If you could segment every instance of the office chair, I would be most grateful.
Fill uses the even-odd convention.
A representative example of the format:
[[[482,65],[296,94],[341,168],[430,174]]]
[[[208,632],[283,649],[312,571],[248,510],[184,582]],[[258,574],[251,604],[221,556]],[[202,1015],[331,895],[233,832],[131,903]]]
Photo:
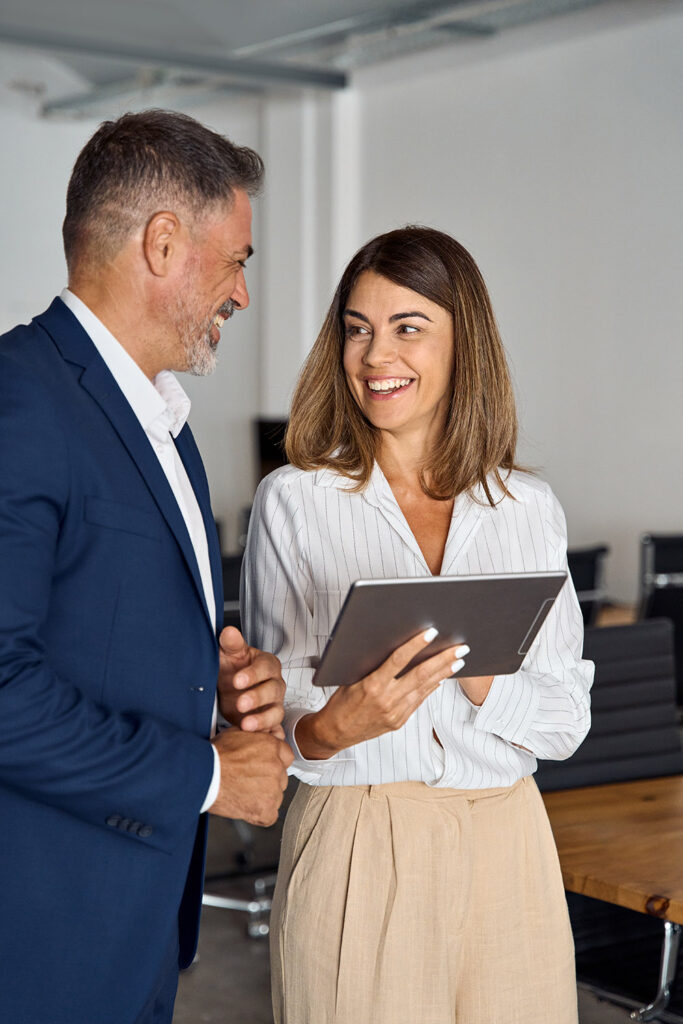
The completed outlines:
[[[575,753],[566,761],[540,761],[536,777],[540,789],[556,790],[671,775],[683,772],[683,754],[675,704],[673,645],[673,627],[667,620],[652,620],[625,626],[585,629],[584,657],[595,662],[595,678],[591,694],[592,722],[589,734]]]
[[[603,544],[590,547],[569,549],[567,553],[569,569],[576,590],[584,621],[584,625],[589,626],[595,625],[599,611],[604,601],[605,594],[603,585],[604,565],[605,556],[609,553],[609,547]]]
[[[668,618],[674,624],[674,652],[676,668],[676,701],[679,706],[683,706],[683,535],[673,534],[645,534],[641,537],[640,560],[640,588],[638,614],[640,620],[654,618]]]
[[[247,916],[247,932],[250,937],[257,938],[266,936],[269,931],[269,913],[271,905],[271,895],[275,884],[277,867],[277,852],[279,845],[279,832],[284,811],[282,810],[278,824],[267,830],[261,829],[255,830],[248,823],[237,820],[230,821],[234,842],[230,844],[233,863],[228,869],[207,875],[206,882],[210,887],[218,883],[229,882],[241,892],[229,896],[215,891],[203,893],[203,905],[244,912]],[[243,555],[242,551],[222,556],[224,603],[224,626],[231,625],[241,629],[239,603],[240,578]],[[275,845],[268,834],[274,830],[277,834]],[[287,806],[293,794],[289,792],[282,808]],[[221,827],[219,823],[214,822],[212,827]],[[248,895],[243,891],[248,888],[252,889]]]
[[[222,567],[224,602],[224,614],[223,627],[233,625],[240,630],[241,626],[239,603],[241,567],[244,553],[240,552],[222,555]]]
[[[539,788],[546,791],[650,778],[683,773],[683,753],[677,720],[673,649],[673,627],[668,620],[652,620],[631,625],[586,629],[584,656],[595,662],[596,669],[592,697],[592,727],[586,739],[571,758],[561,762],[541,761],[536,776]],[[575,942],[578,979],[598,995],[626,1002],[640,1001],[654,991],[658,993],[651,1006],[666,1006],[665,989],[673,988],[667,1014],[641,1019],[683,1021],[683,986],[677,992],[674,981],[683,975],[683,956],[678,951],[679,929],[653,917],[567,891],[567,899]]]

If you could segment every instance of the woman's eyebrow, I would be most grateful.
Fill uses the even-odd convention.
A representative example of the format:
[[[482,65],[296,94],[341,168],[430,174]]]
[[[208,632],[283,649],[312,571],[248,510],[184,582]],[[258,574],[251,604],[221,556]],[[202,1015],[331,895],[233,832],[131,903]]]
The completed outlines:
[[[394,322],[402,319],[416,317],[422,318],[430,322],[432,322],[428,316],[422,312],[418,311],[397,313],[389,317],[389,322]]]
[[[412,311],[408,312],[403,312],[394,314],[389,317],[389,322],[395,322],[402,319],[417,317],[422,318],[430,322],[432,322],[428,316],[422,312],[418,311]],[[343,311],[343,316],[351,316],[362,320],[367,323],[370,323],[369,319],[363,314],[355,310],[347,308]]]
[[[368,318],[363,314],[355,310],[347,308],[343,312],[342,316],[352,316],[362,320],[369,324],[370,322]]]

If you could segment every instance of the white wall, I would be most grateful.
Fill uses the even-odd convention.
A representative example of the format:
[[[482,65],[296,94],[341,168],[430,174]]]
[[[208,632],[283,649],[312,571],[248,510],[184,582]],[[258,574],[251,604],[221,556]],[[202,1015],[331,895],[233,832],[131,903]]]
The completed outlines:
[[[254,420],[258,414],[262,363],[260,342],[263,315],[261,267],[265,245],[261,228],[261,199],[254,202],[254,255],[249,261],[246,277],[251,303],[246,310],[237,312],[223,328],[217,370],[208,378],[198,378],[183,374],[180,380],[192,400],[191,426],[204,460],[211,491],[214,513],[224,524],[224,545],[229,550],[236,548],[239,510],[251,504],[257,479]],[[261,151],[260,105],[256,100],[222,100],[189,109],[188,113],[239,143]]]
[[[23,51],[0,47],[0,137],[2,144],[0,163],[0,232],[0,333],[42,311],[66,282],[66,272],[61,243],[61,226],[64,214],[66,185],[77,153],[97,125],[88,121],[57,123],[39,120],[36,114],[38,98],[35,94],[42,89],[54,96],[83,89],[82,81],[57,61],[30,55]]]
[[[683,181],[682,84],[683,10],[667,0],[630,0],[388,63],[355,74],[352,88],[341,94],[272,95],[267,101],[226,98],[195,104],[187,111],[264,154],[267,166],[267,189],[256,210],[256,255],[247,274],[254,306],[226,325],[218,373],[208,380],[184,379],[193,400],[192,423],[207,465],[217,515],[227,520],[229,546],[235,542],[237,513],[251,498],[254,480],[253,417],[284,414],[301,361],[310,346],[341,270],[357,246],[375,233],[413,220],[449,231],[471,249],[487,279],[514,370],[522,423],[521,456],[549,479],[566,507],[571,544],[607,541],[612,547],[607,581],[613,597],[634,599],[638,534],[644,530],[683,530],[681,371]],[[0,173],[4,244],[0,253],[0,329],[43,308],[65,281],[59,231],[72,159],[97,122],[43,122],[27,103],[9,102],[0,82],[0,131],[4,142]]]
[[[271,99],[264,120],[263,143],[273,185],[266,198],[265,221],[268,265],[264,279],[266,316],[262,338],[265,372],[260,399],[267,413],[284,415],[299,364],[313,339],[340,272],[356,248],[372,235],[407,222],[429,223],[453,234],[473,252],[488,282],[508,351],[518,394],[521,425],[520,457],[550,481],[566,507],[570,544],[609,543],[607,582],[612,597],[633,602],[637,592],[638,537],[643,531],[683,531],[683,481],[677,470],[683,454],[683,414],[679,397],[683,357],[679,338],[682,315],[683,157],[683,10],[667,0],[609,4],[480,40],[462,42],[355,73],[351,90],[336,98]]]
[[[644,530],[683,530],[683,344],[683,301],[681,243],[683,236],[683,12],[679,5],[656,4],[634,6],[628,19],[625,4],[552,21],[486,41],[399,61],[355,76],[361,129],[348,154],[363,165],[360,219],[363,239],[406,222],[428,223],[452,234],[472,251],[487,279],[511,361],[519,397],[522,431],[521,456],[551,482],[567,510],[570,544],[609,543],[608,583],[612,595],[630,601],[636,596],[638,536]]]
[[[263,278],[262,367],[260,405],[263,416],[278,417],[286,415],[298,371],[317,334],[337,280],[346,262],[358,244],[362,172],[359,164],[348,165],[348,149],[359,130],[358,94],[352,89],[341,92],[272,95],[264,106],[262,124],[262,152],[267,168],[267,184],[262,206],[264,249],[262,266]]]
[[[0,333],[44,310],[67,282],[61,242],[61,225],[64,214],[66,187],[75,158],[100,121],[132,108],[154,105],[154,101],[139,103],[122,101],[100,117],[76,121],[40,119],[35,99],[7,91],[7,81],[45,82],[52,93],[58,79],[61,93],[78,92],[84,86],[53,62],[40,57],[16,55],[19,51],[0,50],[0,137],[3,141],[0,168],[0,195],[2,199],[2,244],[0,248]],[[253,430],[253,420],[259,409],[260,349],[259,276],[257,263],[246,274],[254,306],[235,315],[223,330],[218,368],[211,378],[201,379],[182,374],[181,380],[192,400],[191,424],[207,468],[216,516],[224,521],[228,549],[236,545],[239,510],[251,502],[256,476]],[[260,101],[230,97],[192,104],[187,111],[241,144],[260,149]],[[255,249],[261,250],[257,201],[255,224]]]

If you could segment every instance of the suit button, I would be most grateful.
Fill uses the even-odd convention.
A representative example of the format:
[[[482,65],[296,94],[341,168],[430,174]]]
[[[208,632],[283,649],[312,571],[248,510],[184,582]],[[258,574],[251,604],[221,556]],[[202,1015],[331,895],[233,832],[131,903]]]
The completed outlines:
[[[128,827],[128,832],[132,834],[138,834],[141,827],[142,827],[142,823],[138,821],[132,821]]]
[[[117,815],[110,815],[106,820],[106,825],[113,827],[118,827],[121,820],[121,816]]]
[[[119,821],[118,826],[122,831],[128,831],[132,823],[132,819],[123,818]]]
[[[152,835],[154,829],[149,825],[142,825],[138,831],[138,835],[143,838],[146,838]]]

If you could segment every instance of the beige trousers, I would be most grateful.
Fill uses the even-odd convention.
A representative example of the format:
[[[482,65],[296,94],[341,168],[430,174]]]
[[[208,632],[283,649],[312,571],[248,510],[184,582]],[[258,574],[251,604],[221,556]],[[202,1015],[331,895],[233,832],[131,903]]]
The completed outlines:
[[[346,787],[311,787],[300,783],[285,824],[280,868],[271,917],[271,952],[274,1016],[277,1024],[578,1024],[573,944],[556,850],[543,803],[533,779],[527,777],[508,789],[460,790],[432,788],[418,782]]]

